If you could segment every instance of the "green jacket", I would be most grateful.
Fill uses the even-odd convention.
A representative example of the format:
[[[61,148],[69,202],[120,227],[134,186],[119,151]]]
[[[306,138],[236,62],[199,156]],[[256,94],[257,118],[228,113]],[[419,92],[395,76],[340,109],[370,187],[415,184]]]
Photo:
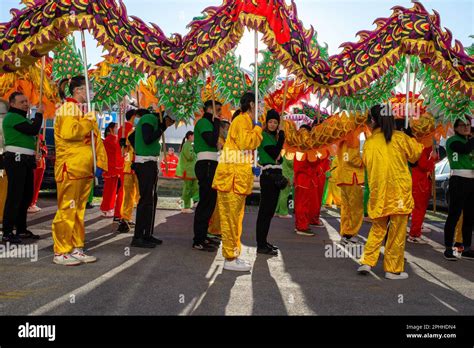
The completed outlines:
[[[180,153],[179,160],[176,171],[176,177],[184,179],[191,180],[196,179],[196,177],[194,169],[197,157],[194,151],[193,147],[193,143],[190,141],[186,141],[183,146]]]

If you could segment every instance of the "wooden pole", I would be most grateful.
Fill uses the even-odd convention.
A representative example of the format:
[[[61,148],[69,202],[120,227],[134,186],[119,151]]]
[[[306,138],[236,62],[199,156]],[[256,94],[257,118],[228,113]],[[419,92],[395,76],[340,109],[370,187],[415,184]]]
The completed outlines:
[[[407,129],[409,125],[409,102],[410,82],[410,74],[411,64],[411,60],[409,55],[407,55],[406,58],[407,75],[406,86],[406,94],[405,113],[406,113],[405,118],[405,129]]]
[[[255,92],[255,123],[259,122],[258,121],[258,108],[259,96],[258,69],[258,56],[259,52],[258,47],[258,32],[256,29],[254,34],[255,56],[255,72],[254,76]],[[254,154],[254,167],[257,167],[257,151],[255,151]]]
[[[46,56],[43,56],[41,60],[40,86],[39,103],[39,107],[43,105],[44,83],[45,61]],[[37,162],[40,168],[42,168],[41,153],[41,139],[38,135],[36,148]],[[43,141],[46,141],[46,123],[43,117],[43,126],[42,124],[43,129],[42,131],[43,137]]]
[[[213,86],[214,82],[212,67],[209,67],[211,91],[212,102],[213,110],[213,115],[212,119],[214,122],[214,118],[216,117],[216,108],[215,99],[214,84]]]
[[[84,73],[86,86],[87,106],[87,112],[93,111],[92,110],[90,91],[89,87],[90,87],[88,74],[87,53],[86,45],[85,36],[84,30],[81,30],[81,34],[82,48],[83,57]],[[98,179],[96,176],[97,164],[96,153],[95,140],[94,131],[91,131],[91,143],[93,155],[93,165],[95,184],[98,185]]]
[[[283,115],[286,109],[287,98],[288,86],[289,83],[288,78],[288,72],[287,72],[285,81],[284,90],[283,100],[282,109],[282,115]]]

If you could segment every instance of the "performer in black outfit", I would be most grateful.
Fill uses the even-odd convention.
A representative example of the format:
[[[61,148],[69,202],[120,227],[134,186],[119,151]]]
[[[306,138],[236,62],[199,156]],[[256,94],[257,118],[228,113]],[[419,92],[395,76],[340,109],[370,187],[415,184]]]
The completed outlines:
[[[199,185],[199,195],[200,199],[195,211],[194,224],[194,234],[193,249],[212,252],[217,250],[219,242],[207,237],[209,222],[215,208],[217,197],[217,192],[212,188],[212,184],[217,166],[218,162],[218,151],[217,146],[219,137],[220,123],[221,103],[215,102],[216,115],[213,116],[213,101],[209,100],[204,105],[204,115],[196,124],[194,131],[194,150],[197,155],[197,161],[195,167],[195,172]]]
[[[261,190],[259,211],[258,212],[256,232],[257,242],[257,253],[271,255],[277,255],[278,248],[268,243],[267,238],[272,218],[273,217],[277,206],[280,190],[284,188],[288,185],[288,181],[282,174],[282,164],[281,152],[285,139],[285,135],[283,130],[278,130],[280,121],[280,115],[274,110],[269,110],[266,117],[266,122],[262,142],[258,150],[259,165],[262,166],[262,173],[260,177],[260,186]]]

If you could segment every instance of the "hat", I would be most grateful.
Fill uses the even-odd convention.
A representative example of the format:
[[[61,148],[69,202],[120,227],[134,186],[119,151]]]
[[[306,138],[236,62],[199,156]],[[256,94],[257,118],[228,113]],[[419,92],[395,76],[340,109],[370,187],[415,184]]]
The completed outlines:
[[[280,123],[280,116],[278,112],[273,109],[272,109],[268,111],[266,115],[266,119],[265,122],[268,123],[269,121],[269,120],[273,119],[277,120],[278,123]]]

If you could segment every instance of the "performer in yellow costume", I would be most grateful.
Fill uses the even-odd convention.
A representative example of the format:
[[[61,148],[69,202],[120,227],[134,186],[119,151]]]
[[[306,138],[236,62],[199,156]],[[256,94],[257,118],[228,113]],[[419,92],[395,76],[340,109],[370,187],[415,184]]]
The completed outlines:
[[[357,235],[362,224],[363,218],[363,192],[364,178],[364,170],[360,152],[360,141],[357,136],[353,135],[340,143],[337,154],[338,164],[337,175],[338,185],[341,190],[341,221],[340,225],[341,243],[356,243],[353,237]]]
[[[3,212],[6,199],[7,190],[8,184],[6,173],[2,166],[0,168],[0,222],[4,221],[3,220]],[[0,98],[0,155],[1,157],[4,151],[4,142],[3,131],[2,126],[3,120],[8,111],[8,102]]]
[[[123,200],[121,210],[121,214],[122,218],[119,224],[117,231],[120,233],[128,233],[133,225],[132,216],[134,207],[138,201],[139,197],[138,186],[138,180],[134,171],[131,169],[135,156],[134,150],[127,137],[134,131],[134,124],[139,121],[140,117],[148,113],[148,111],[144,109],[133,110],[129,110],[125,115],[126,121],[123,126],[119,130],[118,135],[121,137],[120,142],[124,156],[124,160],[123,171],[121,177],[121,181],[122,185],[120,189],[123,190]]]
[[[324,205],[330,207],[334,205],[340,208],[341,202],[341,188],[337,185],[338,181],[338,160],[336,155],[331,162],[331,166],[330,170],[326,173],[327,181],[327,186],[325,194],[323,200]]]
[[[67,266],[95,262],[97,258],[85,254],[83,250],[85,239],[84,217],[86,205],[94,178],[93,167],[93,154],[91,144],[91,131],[94,131],[97,147],[97,165],[107,171],[107,157],[101,139],[94,113],[84,114],[81,107],[87,102],[85,79],[82,75],[71,79],[60,81],[60,96],[67,101],[57,110],[54,128],[56,152],[55,171],[55,177],[57,184],[58,210],[52,224],[52,231],[54,243],[54,263]],[[69,83],[69,91],[73,98],[65,98],[65,85]]]
[[[253,157],[253,150],[258,148],[262,140],[262,128],[260,123],[253,124],[256,105],[256,96],[252,93],[245,93],[240,100],[242,113],[232,121],[224,147],[220,157],[213,182],[213,188],[218,191],[217,204],[220,217],[220,230],[222,234],[222,248],[225,259],[224,269],[236,271],[250,271],[251,267],[249,263],[239,258],[241,250],[241,242],[242,226],[246,197],[252,193],[254,178],[252,169]]]
[[[415,163],[421,155],[424,146],[400,131],[395,131],[394,118],[388,105],[375,105],[370,111],[370,117],[374,131],[371,137],[364,143],[363,162],[367,170],[370,190],[370,196],[368,206],[368,213],[372,221],[372,226],[360,261],[361,265],[358,269],[359,273],[366,274],[376,265],[380,252],[380,248],[388,231],[388,236],[385,245],[384,267],[386,279],[407,279],[408,275],[404,270],[404,255],[408,217],[414,207],[414,203],[412,195],[412,182],[407,162]]]

